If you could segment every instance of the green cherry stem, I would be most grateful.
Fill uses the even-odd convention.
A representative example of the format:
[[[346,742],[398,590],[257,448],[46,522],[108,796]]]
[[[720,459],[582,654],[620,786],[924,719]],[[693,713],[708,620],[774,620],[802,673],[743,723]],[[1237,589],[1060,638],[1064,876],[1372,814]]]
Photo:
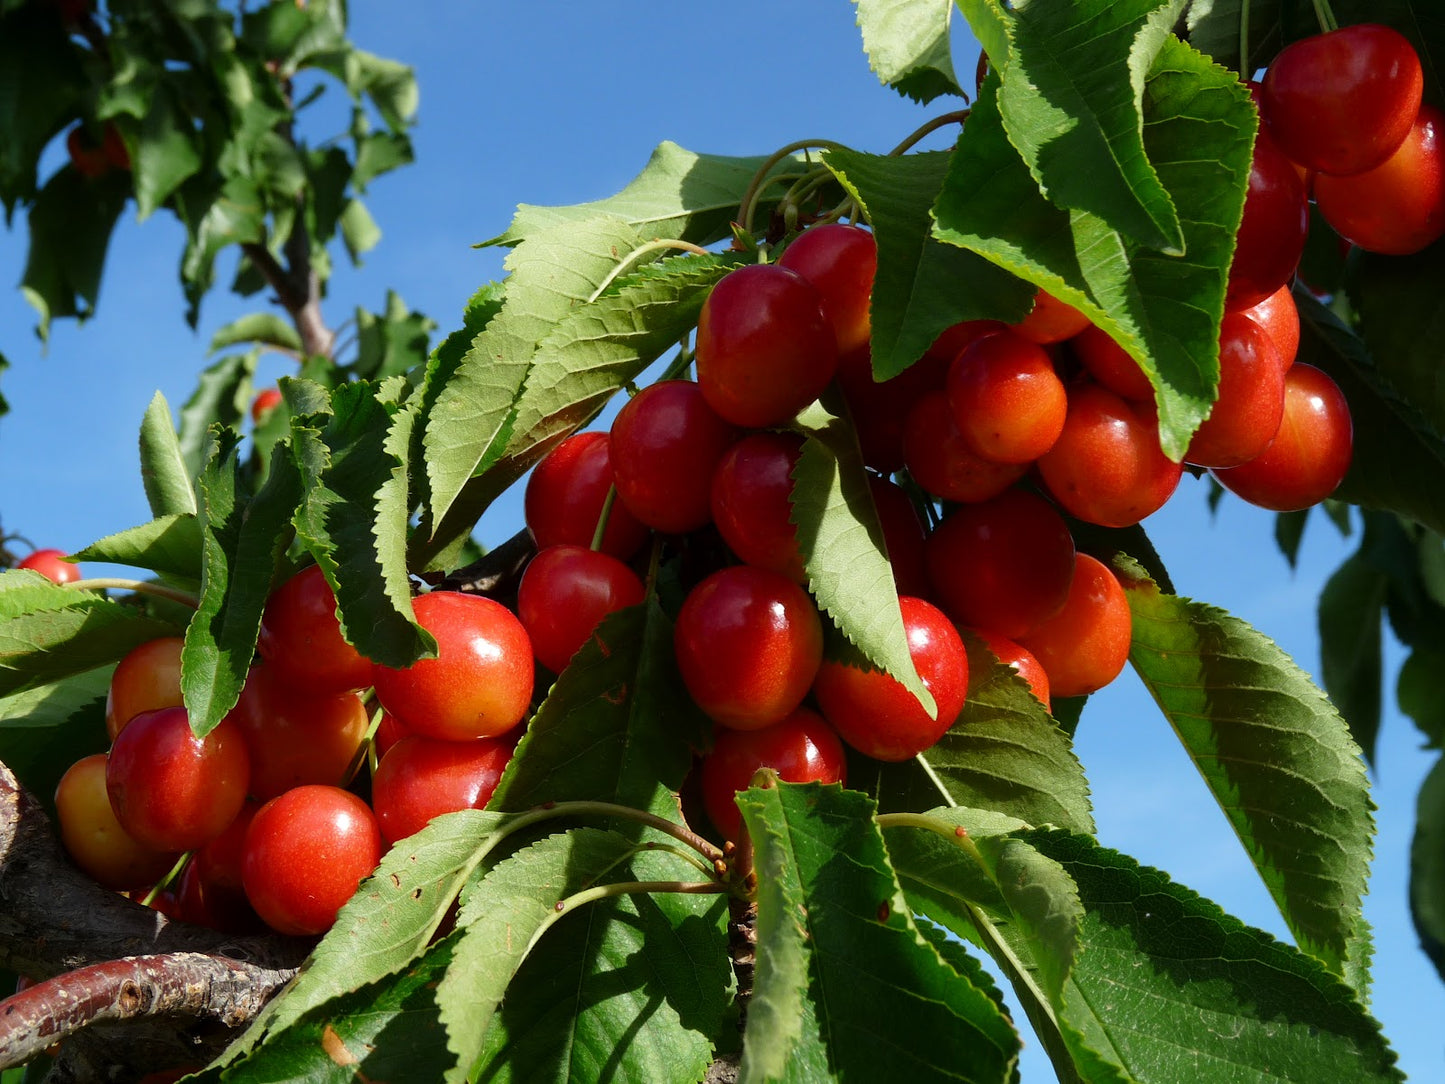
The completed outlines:
[[[1239,30],[1240,70],[1243,79],[1248,80],[1252,74],[1249,58],[1249,25],[1251,0],[1241,0]]]
[[[958,804],[951,795],[943,781],[921,753],[914,758],[950,808],[955,808]]]
[[[895,148],[887,153],[891,157],[902,155],[931,133],[950,124],[963,124],[970,114],[969,108],[947,113],[928,121],[903,139]]]
[[[194,851],[187,851],[181,855],[171,869],[158,881],[151,888],[140,901],[143,906],[150,907],[160,893],[178,877],[186,864],[193,855]]]
[[[1313,7],[1322,32],[1330,32],[1338,29],[1338,22],[1328,0],[1313,0]]]
[[[795,152],[814,148],[829,149],[848,149],[843,145],[833,140],[806,139],[793,142],[776,151],[764,161],[752,178],[740,204],[739,221],[744,231],[751,232],[753,218],[762,193],[771,181],[768,175],[774,166]]]
[[[601,550],[606,528],[616,499],[617,491],[615,485],[609,485],[590,544],[590,548],[594,553]]]
[[[93,578],[74,581],[64,586],[68,589],[93,590],[113,589],[130,591],[140,594],[147,594],[172,601],[195,609],[199,607],[199,601],[197,597],[189,593],[150,582],[123,578]]]

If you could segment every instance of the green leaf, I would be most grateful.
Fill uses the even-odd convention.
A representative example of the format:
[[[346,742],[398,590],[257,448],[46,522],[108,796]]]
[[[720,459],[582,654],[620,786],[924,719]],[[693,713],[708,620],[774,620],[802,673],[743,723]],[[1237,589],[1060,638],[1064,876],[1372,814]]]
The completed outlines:
[[[870,67],[882,83],[917,102],[926,103],[947,93],[965,98],[953,68],[950,35],[953,0],[854,0],[865,52],[869,58]]]
[[[1441,975],[1445,977],[1445,838],[1445,760],[1437,759],[1422,784],[1417,801],[1416,823],[1410,853],[1409,899],[1412,918],[1422,948]]]
[[[259,358],[256,350],[243,355],[227,355],[201,370],[196,387],[181,409],[179,440],[188,479],[197,477],[206,464],[210,438],[210,427],[215,424],[238,429],[249,408],[252,384]]]
[[[131,149],[133,181],[139,219],[143,220],[163,205],[182,184],[201,169],[203,162],[197,143],[198,137],[178,98],[178,92],[162,81],[157,87],[142,118],[138,139]]]
[[[1349,726],[1350,733],[1368,761],[1373,763],[1380,722],[1382,671],[1382,644],[1381,617],[1390,582],[1388,575],[1373,563],[1364,550],[1370,543],[1367,537],[1359,550],[1336,569],[1320,592],[1318,613],[1321,659],[1321,679],[1327,693]]]
[[[509,439],[515,403],[526,380],[539,344],[592,295],[620,260],[641,242],[629,224],[614,216],[597,216],[581,221],[564,221],[534,233],[508,256],[505,267],[511,272],[502,308],[475,337],[469,351],[438,393],[426,423],[424,438],[432,520],[441,520],[470,477],[497,462]]]
[[[726,258],[709,256],[669,259],[647,274],[631,277],[593,301],[578,307],[538,344],[518,401],[507,454],[517,458],[576,430],[597,415],[613,393],[632,380],[696,326],[702,306],[713,285],[737,263]]]
[[[200,174],[173,195],[175,211],[186,227],[188,238],[181,265],[181,276],[189,305],[187,319],[194,326],[198,318],[200,300],[213,283],[215,258],[226,247],[233,244],[264,243],[266,236],[265,202],[256,184],[248,178],[237,175],[229,176],[218,190]]]
[[[140,454],[142,479],[152,513],[155,517],[186,514],[194,515],[197,510],[195,495],[169,407],[161,393],[157,390],[144,416],[140,433]]]
[[[1177,460],[1212,402],[1217,384],[1218,327],[1235,234],[1242,210],[1256,116],[1245,89],[1234,76],[1175,40],[1166,40],[1144,85],[1144,148],[1174,206],[1190,208],[1183,225],[1185,257],[1170,256],[1134,243],[1103,219],[1084,210],[1066,211],[1051,204],[1037,191],[1024,161],[1008,140],[997,102],[998,79],[991,75],[973,109],[935,209],[938,237],[975,251],[1080,309],[1135,357],[1156,387],[1163,450]]]
[[[406,564],[406,534],[409,505],[405,496],[406,465],[396,454],[407,450],[408,440],[390,440],[392,413],[369,382],[344,383],[327,397],[324,389],[309,381],[285,379],[282,386],[292,413],[292,438],[302,493],[295,519],[296,529],[335,592],[344,637],[366,656],[385,666],[401,668],[435,652],[435,640],[415,624]]]
[[[1370,862],[1374,807],[1359,750],[1340,715],[1304,672],[1277,645],[1244,622],[1214,607],[1161,593],[1153,583],[1116,564],[1130,602],[1134,625],[1130,661],[1164,712],[1240,838],[1300,946],[1338,972],[1350,956]]]
[[[290,520],[303,494],[294,463],[287,457],[273,457],[271,475],[253,499],[238,492],[237,433],[219,429],[213,438],[208,463],[199,480],[202,505],[203,552],[201,600],[196,614],[187,629],[182,654],[182,691],[192,731],[201,738],[211,731],[235,704],[254,656],[261,618],[278,561],[292,538]]]
[[[513,246],[565,224],[585,222],[599,217],[620,218],[629,223],[643,239],[674,238],[705,245],[730,237],[730,224],[738,215],[741,201],[751,180],[767,159],[759,157],[742,158],[694,153],[668,141],[657,146],[643,171],[618,193],[602,200],[570,206],[520,205],[507,231],[482,244]],[[766,216],[776,204],[778,188],[766,191],[758,206],[758,216]],[[791,157],[771,167],[768,176],[795,171],[799,160]]]
[[[292,322],[276,313],[250,313],[235,320],[215,332],[208,348],[209,352],[214,353],[228,347],[250,343],[258,343],[299,354],[303,350],[300,338]]]
[[[350,368],[360,379],[377,381],[408,372],[426,361],[428,354],[428,337],[436,325],[431,319],[410,309],[398,294],[388,289],[385,310],[380,313],[372,313],[358,307],[356,313],[357,359]]]
[[[896,375],[918,360],[943,330],[963,320],[993,318],[1014,322],[1025,318],[1033,304],[1035,288],[974,252],[934,239],[929,208],[940,193],[949,169],[949,155],[942,151],[893,156],[868,155],[841,149],[827,151],[824,161],[867,212],[878,244],[877,268],[871,299],[871,354],[874,371],[880,381]]]
[[[0,762],[4,763],[36,798],[50,808],[55,788],[64,772],[83,756],[105,751],[109,745],[104,723],[104,706],[109,687],[111,667],[103,666],[0,698]]]
[[[850,785],[870,792],[884,810],[922,811],[938,806],[941,801],[966,807],[990,809],[1033,825],[1053,824],[1087,832],[1093,830],[1088,784],[1068,735],[1053,721],[1015,669],[1002,665],[975,634],[964,634],[970,669],[969,697],[957,722],[934,746],[911,761],[885,765],[859,759],[850,763]]]
[[[1046,858],[1059,863],[1076,885],[1084,911],[1079,934],[1081,949],[1073,963],[1065,999],[1065,1020],[1080,1033],[1071,1046],[1076,1058],[1091,1056],[1128,1072],[1117,1077],[1147,1084],[1173,1084],[1182,1079],[1303,1084],[1403,1080],[1376,1021],[1358,1004],[1353,990],[1314,959],[1227,915],[1215,905],[1153,870],[1081,836],[1035,830],[1021,836]]]
[[[866,797],[834,786],[784,784],[740,793],[738,802],[754,846],[758,876],[758,967],[745,1037],[741,1081],[841,1079],[929,1081],[1009,1081],[1018,1055],[1019,1040],[1007,1018],[990,997],[949,966],[915,925]]]
[[[681,683],[673,650],[672,624],[653,597],[644,604],[609,615],[561,674],[536,713],[492,797],[491,808],[521,810],[549,801],[602,800],[630,805],[677,819],[675,796],[692,766],[692,749],[703,746],[707,725]]]
[[[119,660],[127,651],[151,639],[178,634],[180,629],[169,622],[158,620],[95,593],[62,587],[29,570],[13,570],[0,573],[0,697],[47,685]]]
[[[347,201],[338,220],[344,243],[353,264],[359,265],[361,256],[376,246],[381,238],[381,231],[365,205],[358,199],[353,199]]]
[[[72,555],[76,560],[122,564],[153,571],[180,587],[199,588],[202,576],[203,535],[200,522],[195,514],[172,514],[157,517],[149,522],[103,538]]]
[[[36,193],[36,165],[46,145],[84,105],[89,83],[85,69],[86,52],[71,41],[62,23],[46,5],[30,4],[0,13],[0,202],[5,206],[7,225],[17,203],[30,199]]]
[[[357,150],[352,182],[358,191],[363,191],[368,183],[378,176],[409,164],[413,161],[413,149],[410,139],[402,134],[390,132],[373,132],[357,140]]]
[[[93,180],[82,178],[73,168],[65,167],[56,172],[40,191],[30,209],[28,220],[30,243],[21,289],[40,316],[40,337],[46,337],[52,318],[71,316],[88,319],[96,305],[110,236],[128,195],[126,182],[113,174]]]
[[[1305,34],[1319,31],[1313,10],[1281,0],[1210,0],[1210,3],[1192,3],[1186,16],[1186,26],[1190,43],[1217,62],[1241,73],[1251,73],[1267,65],[1287,42]],[[1242,21],[1247,13],[1249,60],[1245,64],[1240,55]],[[1311,28],[1300,33],[1299,28],[1304,26]]]
[[[1400,668],[1397,679],[1397,697],[1400,710],[1411,718],[1426,737],[1428,746],[1437,749],[1445,747],[1445,702],[1439,695],[1439,675],[1445,672],[1445,651],[1418,647],[1406,659]]]
[[[936,702],[919,677],[912,658],[878,516],[871,497],[868,479],[851,425],[828,410],[820,401],[800,413],[796,425],[806,436],[793,476],[790,519],[796,527],[798,543],[816,602],[870,665],[891,675],[917,698],[931,718],[937,714]]]

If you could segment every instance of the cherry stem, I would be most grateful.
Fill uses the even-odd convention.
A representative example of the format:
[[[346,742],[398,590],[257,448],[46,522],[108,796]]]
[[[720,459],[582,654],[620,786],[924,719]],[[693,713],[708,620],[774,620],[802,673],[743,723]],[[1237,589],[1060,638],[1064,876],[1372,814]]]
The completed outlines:
[[[1313,0],[1313,6],[1322,32],[1331,32],[1337,29],[1339,25],[1328,0]]]
[[[662,376],[658,378],[659,382],[681,378],[688,368],[693,362],[695,355],[688,341],[688,336],[679,341],[679,350],[677,356],[670,362]]]
[[[147,893],[140,902],[143,906],[150,907],[159,894],[177,878],[194,853],[193,851],[187,851],[181,855],[173,866]]]
[[[954,123],[963,124],[970,114],[969,108],[947,113],[928,121],[906,137],[894,149],[889,152],[888,156],[900,156],[934,131]]]
[[[369,763],[373,773],[375,769],[374,754],[374,739],[385,710],[379,704],[372,715],[367,729],[356,751],[344,772],[340,786],[347,788],[359,772],[363,763]]]
[[[601,551],[604,536],[617,495],[615,484],[611,484],[608,488],[589,547],[591,551],[597,552]]]
[[[687,828],[659,816],[628,806],[600,801],[578,800],[565,802],[549,803],[535,807],[522,815],[505,830],[509,834],[525,826],[545,820],[574,815],[602,815],[631,820],[669,835],[713,863],[723,858],[723,851]]]
[[[705,876],[713,876],[715,872],[714,868],[702,861],[696,853],[691,850],[673,844],[650,841],[641,846],[634,853],[663,851],[672,854],[694,866]]]
[[[775,152],[764,161],[752,178],[740,204],[739,221],[744,230],[751,233],[753,218],[762,193],[772,181],[768,175],[774,166],[797,151],[814,148],[831,149],[847,149],[844,145],[831,140],[807,139],[793,142]]]
[[[947,806],[955,809],[958,805],[948,790],[945,784],[921,753],[915,757],[916,762],[920,765],[924,772],[943,798]]]
[[[705,248],[681,239],[659,238],[641,245],[629,253],[607,274],[588,299],[588,303],[596,301],[613,281],[623,273],[642,262],[638,258],[662,250],[673,250],[682,251],[697,255],[712,255]]]
[[[633,881],[597,886],[584,890],[558,901],[554,906],[559,915],[578,906],[599,900],[634,894],[673,893],[690,894],[724,894],[730,891],[728,886],[714,881],[700,882],[665,881]]]
[[[1251,0],[1241,0],[1239,33],[1240,67],[1242,77],[1246,80],[1252,78],[1252,68],[1250,63],[1249,44],[1249,31],[1250,9]]]
[[[147,594],[172,601],[195,609],[199,608],[199,599],[192,594],[151,582],[122,578],[91,578],[71,582],[65,585],[68,589],[91,590],[101,590],[108,589],[127,590],[140,594]]]

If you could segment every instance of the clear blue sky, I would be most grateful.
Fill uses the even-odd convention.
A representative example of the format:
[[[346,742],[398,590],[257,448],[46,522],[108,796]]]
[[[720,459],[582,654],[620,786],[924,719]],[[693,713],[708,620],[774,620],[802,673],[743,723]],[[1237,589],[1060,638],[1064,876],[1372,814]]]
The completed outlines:
[[[389,287],[450,332],[475,287],[501,275],[501,252],[469,247],[504,230],[516,203],[575,203],[611,194],[636,173],[663,138],[706,152],[760,155],[802,137],[833,139],[868,151],[883,151],[945,105],[923,110],[880,87],[868,69],[848,4],[833,0],[704,4],[649,1],[607,5],[542,1],[504,5],[435,0],[404,4],[353,2],[353,38],[361,47],[414,65],[422,88],[415,165],[375,182],[368,202],[385,235],[360,271],[340,267],[324,310],[337,325],[359,304],[379,310]],[[177,271],[182,231],[166,214],[138,226],[128,210],[113,241],[97,318],[84,327],[59,323],[46,350],[33,337],[33,314],[16,289],[24,262],[24,226],[0,235],[0,348],[13,365],[0,381],[13,412],[0,420],[0,527],[69,551],[149,518],[137,469],[136,435],[145,406],[158,388],[177,409],[190,392],[212,331],[254,307],[217,292],[205,303],[199,335],[184,327]],[[1076,747],[1090,775],[1101,841],[1160,867],[1248,922],[1285,937],[1283,925],[1223,818],[1167,725],[1132,674],[1090,701]],[[1216,517],[1207,513],[1204,485],[1187,478],[1173,501],[1146,524],[1182,594],[1226,608],[1274,638],[1312,673],[1319,670],[1314,604],[1321,583],[1353,546],[1316,515],[1294,573],[1273,546],[1273,518],[1227,498]],[[1389,703],[1376,776],[1379,831],[1368,915],[1377,933],[1375,1009],[1412,1079],[1441,1079],[1445,989],[1417,948],[1404,895],[1415,793],[1432,757],[1418,753],[1419,735]],[[495,544],[520,526],[520,501],[506,498],[483,519],[479,536]],[[1036,1043],[1027,1042],[1025,1084],[1054,1079]],[[977,46],[960,32],[956,50],[960,72],[972,73]],[[275,357],[262,364],[267,377],[287,371]],[[319,139],[339,122],[307,130]]]

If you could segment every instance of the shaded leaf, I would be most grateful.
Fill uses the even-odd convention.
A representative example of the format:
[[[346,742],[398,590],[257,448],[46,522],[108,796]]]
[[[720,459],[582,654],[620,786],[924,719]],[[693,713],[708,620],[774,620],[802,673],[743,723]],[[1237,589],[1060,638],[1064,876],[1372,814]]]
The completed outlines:
[[[1352,736],[1369,761],[1373,762],[1380,721],[1382,670],[1382,638],[1381,623],[1385,598],[1390,585],[1389,578],[1363,551],[1368,541],[1333,572],[1320,593],[1318,613],[1321,659],[1321,679],[1325,689],[1347,723]]]
[[[96,307],[110,236],[128,195],[126,182],[113,173],[90,181],[68,166],[54,173],[35,198],[28,215],[29,249],[21,286],[24,295],[40,316],[40,337],[46,338],[52,318],[71,316],[87,318]]]
[[[255,342],[298,353],[303,349],[299,335],[291,322],[278,314],[268,312],[247,314],[218,329],[212,337],[208,350],[213,353],[231,346]]]
[[[212,423],[237,429],[248,411],[252,383],[259,356],[253,351],[246,354],[225,356],[203,369],[199,375],[197,386],[181,409],[180,416],[179,442],[188,478],[197,478],[205,466],[209,443],[209,433]]]
[[[144,524],[106,537],[73,554],[75,560],[123,564],[155,572],[177,586],[199,588],[202,576],[203,535],[199,519],[194,514],[159,516]]]
[[[954,0],[854,0],[865,51],[869,58],[870,67],[882,82],[915,101],[926,103],[944,94],[964,96],[953,67],[949,33]]]
[[[1437,760],[1421,785],[1417,801],[1416,823],[1410,853],[1409,900],[1413,922],[1423,950],[1441,975],[1445,977],[1445,838],[1445,760]]]
[[[104,722],[105,702],[109,687],[111,667],[102,666],[49,683],[0,697],[0,761],[13,771],[22,784],[49,809],[53,807],[53,795],[60,778],[71,765],[84,756],[106,751],[109,741]]]
[[[132,172],[138,217],[143,220],[165,203],[181,184],[200,170],[202,161],[197,135],[174,90],[165,82],[160,82],[150,97],[145,113],[141,116],[139,134],[131,150]]]

